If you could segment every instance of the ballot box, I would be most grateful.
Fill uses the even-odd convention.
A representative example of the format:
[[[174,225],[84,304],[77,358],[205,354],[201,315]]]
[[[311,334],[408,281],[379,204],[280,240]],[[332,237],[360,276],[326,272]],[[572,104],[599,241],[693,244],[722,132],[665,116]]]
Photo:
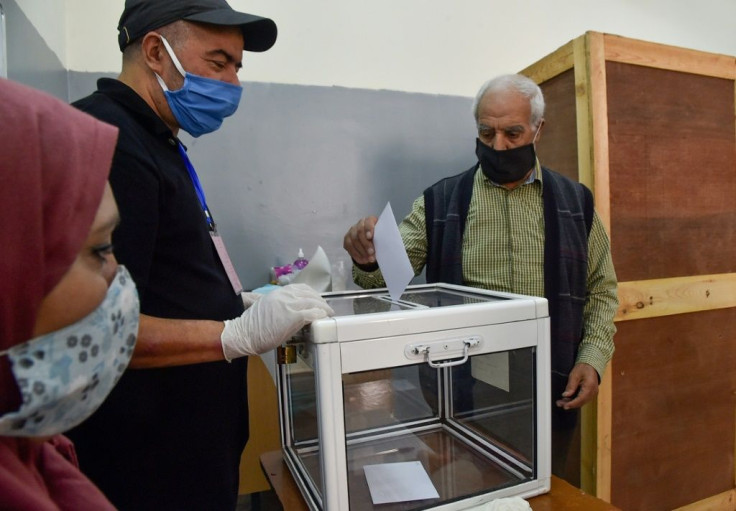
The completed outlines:
[[[530,497],[548,491],[550,482],[550,392],[549,319],[546,299],[445,284],[409,285],[398,300],[392,300],[386,289],[338,292],[323,295],[335,312],[335,316],[315,321],[292,338],[278,356],[277,376],[282,447],[285,460],[310,509],[336,511],[444,509],[458,510],[508,496]]]

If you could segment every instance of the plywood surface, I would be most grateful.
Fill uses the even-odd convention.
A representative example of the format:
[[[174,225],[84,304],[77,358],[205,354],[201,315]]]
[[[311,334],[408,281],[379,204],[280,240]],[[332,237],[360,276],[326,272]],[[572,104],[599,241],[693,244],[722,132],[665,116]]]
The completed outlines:
[[[545,82],[541,86],[546,102],[545,123],[540,134],[540,139],[537,145],[538,154],[541,164],[577,181],[578,177],[577,135],[575,105],[575,90],[574,75],[573,70],[569,70]]]
[[[734,115],[734,82],[729,80],[610,62],[607,66],[611,207],[611,234],[614,258],[619,280],[626,281],[706,274],[731,273],[736,271],[736,163]]]
[[[612,438],[612,502],[623,509],[634,510],[673,509],[733,489],[736,415],[736,308],[725,309],[618,323],[617,345],[613,375],[614,403]]]

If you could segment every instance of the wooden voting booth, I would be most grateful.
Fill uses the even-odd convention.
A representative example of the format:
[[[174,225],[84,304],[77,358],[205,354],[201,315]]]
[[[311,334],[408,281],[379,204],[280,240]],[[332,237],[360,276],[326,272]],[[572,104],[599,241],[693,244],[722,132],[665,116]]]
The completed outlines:
[[[547,102],[546,123],[538,150],[542,163],[588,185],[594,192],[597,210],[610,234],[613,258],[619,281],[620,308],[617,315],[616,351],[604,379],[596,405],[588,407],[583,413],[581,487],[625,510],[736,510],[736,200],[735,57],[716,55],[589,31],[522,71],[541,85]]]

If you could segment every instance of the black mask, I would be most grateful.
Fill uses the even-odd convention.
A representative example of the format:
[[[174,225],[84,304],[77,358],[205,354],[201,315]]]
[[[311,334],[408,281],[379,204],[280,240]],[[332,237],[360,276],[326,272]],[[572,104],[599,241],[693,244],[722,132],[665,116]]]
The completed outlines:
[[[476,154],[480,163],[483,174],[495,183],[502,184],[512,183],[520,181],[535,166],[536,160],[536,155],[533,143],[511,149],[499,151],[485,144],[476,138]]]

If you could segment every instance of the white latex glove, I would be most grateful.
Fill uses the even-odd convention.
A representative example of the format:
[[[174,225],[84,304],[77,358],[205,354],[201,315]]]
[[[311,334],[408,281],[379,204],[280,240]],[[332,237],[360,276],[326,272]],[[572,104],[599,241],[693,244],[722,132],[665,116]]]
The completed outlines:
[[[259,293],[249,292],[241,292],[240,295],[245,308],[247,309],[257,300],[263,295]]]
[[[320,295],[306,284],[290,284],[276,289],[256,300],[240,317],[225,321],[225,327],[221,335],[221,341],[225,358],[229,361],[241,356],[262,354],[275,348],[287,340],[302,327],[315,320],[334,315],[334,312]]]

